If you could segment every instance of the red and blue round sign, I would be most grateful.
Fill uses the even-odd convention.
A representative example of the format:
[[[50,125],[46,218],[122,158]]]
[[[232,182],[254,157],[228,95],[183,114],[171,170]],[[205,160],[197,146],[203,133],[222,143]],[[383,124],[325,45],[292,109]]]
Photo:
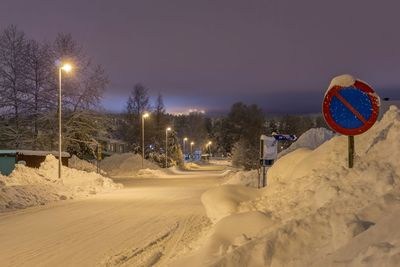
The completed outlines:
[[[352,86],[342,86],[336,85],[331,87],[325,95],[323,103],[323,115],[328,125],[335,131],[342,134],[350,136],[361,134],[368,130],[377,120],[379,112],[379,99],[372,88],[365,83],[358,80],[356,80]]]

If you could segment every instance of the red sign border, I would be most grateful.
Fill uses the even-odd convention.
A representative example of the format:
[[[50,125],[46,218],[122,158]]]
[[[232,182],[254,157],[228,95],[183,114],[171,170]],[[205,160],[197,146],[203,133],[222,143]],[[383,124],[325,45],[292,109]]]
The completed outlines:
[[[350,129],[344,128],[335,122],[329,110],[330,104],[332,100],[333,96],[345,87],[339,86],[332,86],[326,94],[324,98],[323,105],[323,112],[324,118],[326,122],[333,130],[337,132],[348,136],[352,136],[361,134],[365,132],[373,126],[376,121],[378,117],[379,111],[379,99],[375,96],[375,92],[370,86],[363,82],[356,80],[353,86],[354,87],[366,93],[369,97],[371,101],[373,110],[371,115],[367,122],[362,126],[358,128]]]

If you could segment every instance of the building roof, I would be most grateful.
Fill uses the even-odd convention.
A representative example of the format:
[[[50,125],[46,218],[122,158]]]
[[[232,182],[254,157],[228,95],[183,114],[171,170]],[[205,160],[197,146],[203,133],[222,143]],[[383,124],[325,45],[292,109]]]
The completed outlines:
[[[59,152],[57,151],[45,151],[27,150],[0,150],[0,154],[7,155],[13,155],[17,154],[21,155],[38,156],[46,156],[52,154],[50,155],[58,156]],[[62,157],[70,157],[70,154],[67,152],[62,152]]]

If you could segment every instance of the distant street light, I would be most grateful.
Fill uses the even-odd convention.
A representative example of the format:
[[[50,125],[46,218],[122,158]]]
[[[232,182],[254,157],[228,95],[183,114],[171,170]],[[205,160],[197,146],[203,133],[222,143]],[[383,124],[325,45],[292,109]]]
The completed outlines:
[[[143,170],[144,166],[144,153],[145,149],[144,144],[144,120],[149,117],[149,113],[144,113],[142,116],[142,158],[141,165]]]
[[[190,144],[190,154],[192,158],[193,156],[193,145],[196,144],[192,141]]]
[[[168,168],[168,159],[167,161],[168,157],[168,132],[172,130],[171,129],[169,126],[167,129],[166,127],[166,141],[165,139],[166,143],[165,158],[165,167]]]
[[[207,145],[208,147],[209,153],[210,158],[211,156],[211,147],[212,143],[210,140]]]
[[[184,156],[186,153],[185,148],[185,144],[187,140],[188,142],[188,138],[186,136],[183,140],[183,152]]]
[[[62,105],[61,107],[62,99],[62,71],[64,71],[67,73],[71,71],[72,70],[72,66],[70,64],[66,63],[64,64],[60,63],[59,66],[59,94],[58,101],[59,129],[59,160],[58,173],[58,177],[61,178],[62,174]]]

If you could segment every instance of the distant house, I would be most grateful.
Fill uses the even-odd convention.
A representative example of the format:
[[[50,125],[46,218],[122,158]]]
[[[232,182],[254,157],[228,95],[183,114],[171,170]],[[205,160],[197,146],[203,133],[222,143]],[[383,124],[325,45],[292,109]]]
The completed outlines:
[[[129,151],[128,144],[125,142],[120,140],[112,139],[104,139],[99,141],[102,147],[102,151],[104,155],[111,155],[117,153],[126,153]]]
[[[400,100],[394,100],[387,98],[383,98],[382,100],[381,98],[381,103],[379,115],[378,119],[380,120],[383,116],[389,109],[391,105],[395,105],[396,106],[400,109]]]

